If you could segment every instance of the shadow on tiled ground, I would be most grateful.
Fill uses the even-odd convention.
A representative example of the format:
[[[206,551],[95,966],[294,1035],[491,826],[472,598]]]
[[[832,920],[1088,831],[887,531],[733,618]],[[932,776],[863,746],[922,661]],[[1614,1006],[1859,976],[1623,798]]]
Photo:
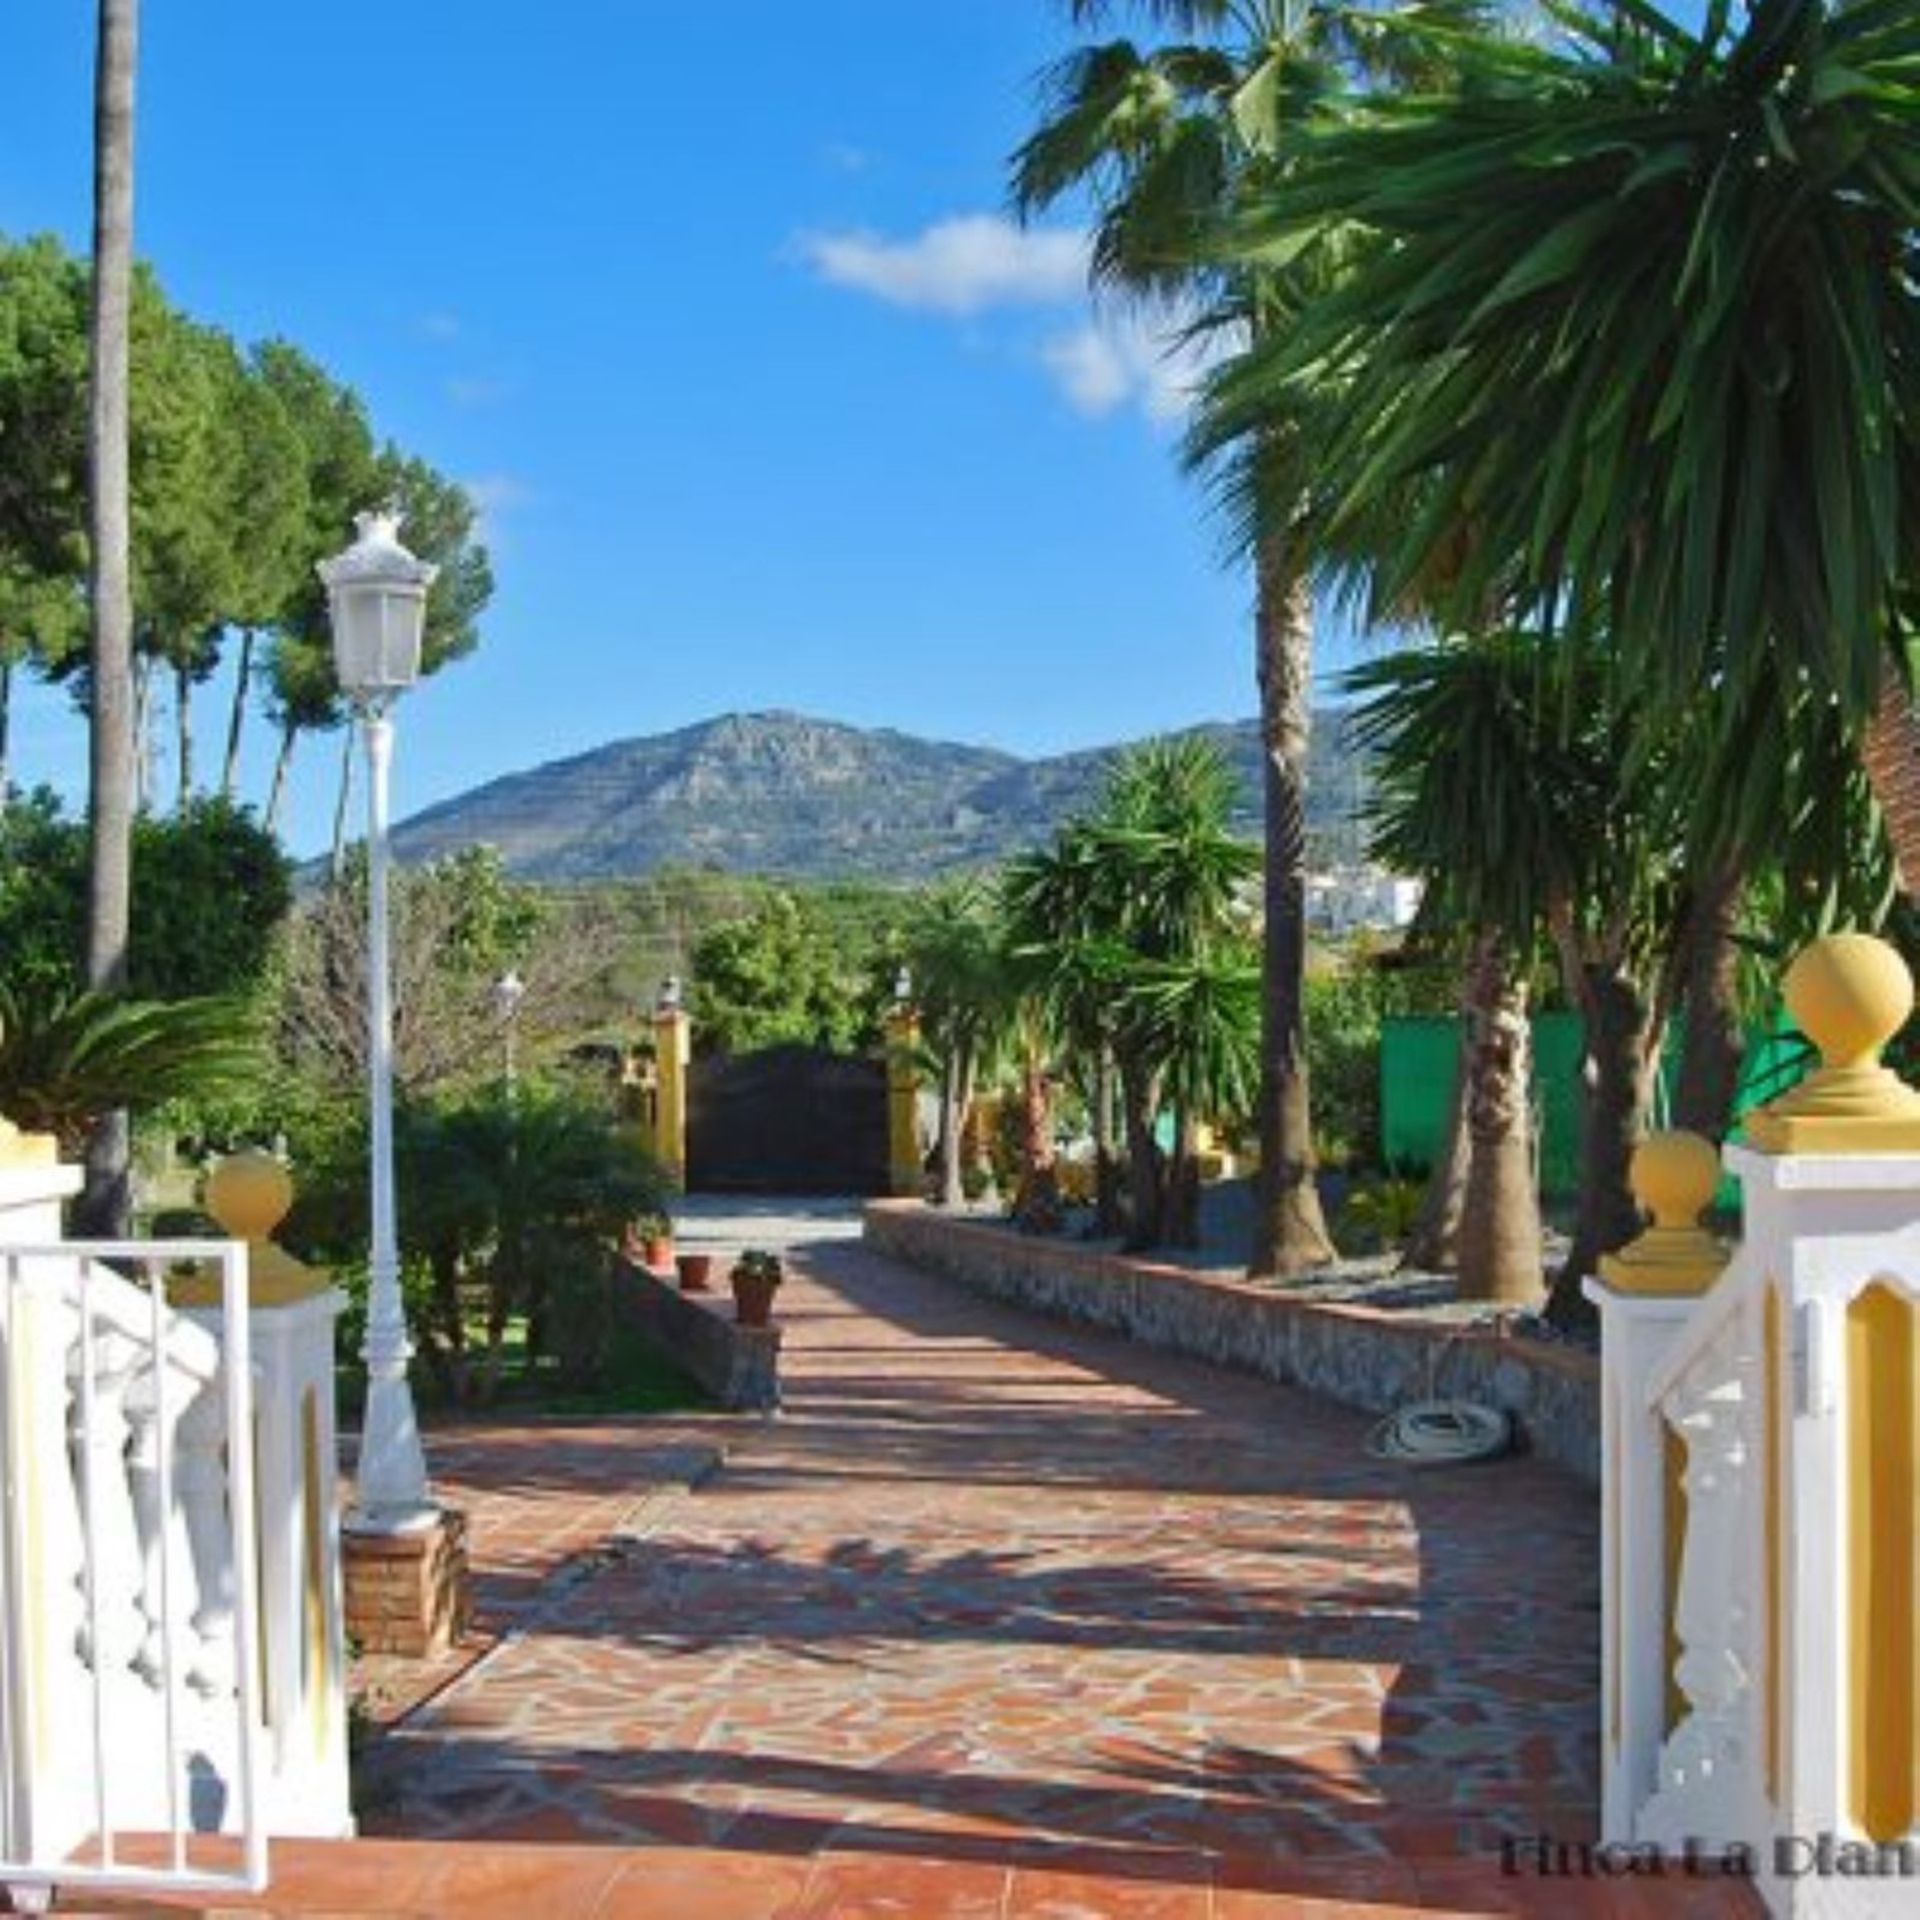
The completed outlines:
[[[701,1847],[765,1857],[859,1856],[1095,1872],[1153,1884],[1268,1887],[1318,1880],[1330,1866],[1392,1880],[1405,1860],[1485,1864],[1505,1835],[1588,1836],[1596,1797],[1596,1528],[1592,1490],[1535,1461],[1416,1472],[1370,1460],[1360,1417],[1281,1388],[997,1307],[834,1239],[803,1249],[786,1293],[788,1410],[779,1421],[731,1427],[727,1469],[667,1515],[633,1555],[575,1587],[384,1744],[384,1796],[369,1825],[415,1835]]]

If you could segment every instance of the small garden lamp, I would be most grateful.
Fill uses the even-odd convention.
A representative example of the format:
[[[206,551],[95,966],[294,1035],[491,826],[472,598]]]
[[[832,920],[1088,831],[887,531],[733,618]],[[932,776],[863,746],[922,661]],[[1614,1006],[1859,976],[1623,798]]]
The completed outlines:
[[[371,1211],[368,1318],[362,1351],[367,1371],[367,1391],[354,1503],[346,1524],[356,1531],[374,1534],[413,1532],[434,1525],[439,1517],[428,1490],[425,1463],[407,1371],[412,1352],[401,1295],[395,1211],[392,1130],[392,1020],[388,911],[388,790],[393,737],[390,704],[419,677],[427,594],[439,570],[400,545],[398,514],[384,510],[357,515],[355,544],[316,568],[328,594],[336,677],[363,730],[369,766],[368,902],[369,948],[368,997]]]
[[[527,991],[526,983],[516,970],[510,969],[495,982],[493,990],[493,1008],[504,1029],[506,1085],[510,1096],[516,1087],[516,1049],[518,1014]]]

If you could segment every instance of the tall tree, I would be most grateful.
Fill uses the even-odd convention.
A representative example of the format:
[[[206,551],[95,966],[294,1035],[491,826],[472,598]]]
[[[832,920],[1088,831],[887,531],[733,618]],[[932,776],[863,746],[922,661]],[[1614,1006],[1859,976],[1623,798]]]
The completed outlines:
[[[1368,8],[1322,0],[1139,0],[1128,10],[1099,0],[1071,0],[1072,18],[1095,27],[1130,9],[1167,37],[1145,47],[1123,38],[1082,47],[1046,76],[1046,118],[1013,159],[1013,200],[1024,217],[1074,195],[1092,196],[1094,277],[1177,321],[1268,331],[1284,326],[1296,280],[1311,266],[1221,258],[1207,237],[1285,162],[1282,134],[1342,72],[1386,81],[1434,74],[1438,42],[1427,30],[1479,17],[1472,0]],[[1297,505],[1311,471],[1298,413],[1270,417],[1249,458],[1268,480],[1248,496],[1260,504],[1248,541],[1254,562],[1256,671],[1264,742],[1265,896],[1259,1202],[1248,1270],[1259,1275],[1295,1273],[1334,1257],[1315,1182],[1305,1038],[1306,890],[1305,783],[1312,687],[1312,555],[1299,536]]]
[[[129,501],[129,349],[133,262],[134,108],[139,0],[99,0],[94,114],[94,192],[89,414],[92,721],[90,734],[88,986],[111,991],[125,982],[130,905],[134,766]],[[122,1110],[102,1117],[90,1136],[80,1218],[92,1232],[124,1233],[130,1216],[130,1129]]]
[[[85,269],[50,238],[0,244],[0,445],[8,450],[0,468],[0,794],[7,789],[10,764],[10,711],[14,679],[22,667],[59,671],[86,652],[89,634],[86,590],[88,281]]]

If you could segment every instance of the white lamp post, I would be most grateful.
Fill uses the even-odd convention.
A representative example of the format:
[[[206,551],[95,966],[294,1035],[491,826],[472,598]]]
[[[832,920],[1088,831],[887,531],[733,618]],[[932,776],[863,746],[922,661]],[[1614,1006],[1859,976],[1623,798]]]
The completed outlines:
[[[517,1079],[516,1041],[518,1011],[527,991],[526,984],[516,970],[511,969],[495,983],[493,991],[494,1010],[503,1024],[505,1053],[505,1084],[510,1101],[515,1091]]]
[[[356,516],[358,538],[352,547],[317,568],[328,592],[336,676],[363,729],[369,770],[369,932],[368,1009],[371,1146],[370,1294],[363,1352],[368,1382],[354,1505],[346,1523],[358,1532],[390,1534],[424,1529],[436,1521],[407,1370],[412,1353],[401,1296],[394,1193],[392,1129],[392,1024],[388,914],[388,781],[393,736],[390,703],[418,679],[426,595],[438,571],[399,544],[397,513],[381,510]]]

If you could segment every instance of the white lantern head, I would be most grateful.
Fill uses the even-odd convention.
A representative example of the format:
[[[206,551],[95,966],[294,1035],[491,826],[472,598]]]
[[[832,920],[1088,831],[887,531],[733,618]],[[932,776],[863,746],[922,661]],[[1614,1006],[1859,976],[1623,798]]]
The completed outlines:
[[[662,982],[657,999],[657,1011],[662,1014],[678,1013],[683,1008],[683,983],[678,975],[669,975]]]
[[[493,991],[494,1010],[503,1021],[511,1021],[516,1015],[527,990],[526,984],[516,970],[510,970],[496,981]]]
[[[357,541],[343,553],[318,565],[317,571],[328,592],[336,676],[345,695],[357,705],[379,706],[419,678],[426,595],[440,569],[410,553],[399,541],[399,514],[390,508],[356,515]]]

